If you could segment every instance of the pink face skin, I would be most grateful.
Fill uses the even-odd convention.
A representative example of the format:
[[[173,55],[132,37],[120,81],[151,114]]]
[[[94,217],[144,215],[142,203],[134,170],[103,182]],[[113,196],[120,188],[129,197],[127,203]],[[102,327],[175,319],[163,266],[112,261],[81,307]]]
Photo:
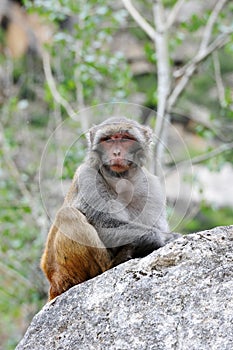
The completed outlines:
[[[100,140],[101,145],[105,151],[108,156],[109,160],[109,166],[111,170],[115,172],[120,173],[127,171],[130,167],[130,164],[127,159],[128,159],[127,155],[130,151],[136,141],[131,135],[125,132],[123,133],[117,133],[108,137],[106,137]]]

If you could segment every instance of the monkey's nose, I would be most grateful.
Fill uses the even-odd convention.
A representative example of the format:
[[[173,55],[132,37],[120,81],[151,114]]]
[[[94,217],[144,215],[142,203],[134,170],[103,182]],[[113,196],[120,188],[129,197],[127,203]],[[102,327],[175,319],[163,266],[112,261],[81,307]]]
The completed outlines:
[[[117,149],[113,151],[113,155],[117,157],[120,156],[121,152],[119,149]]]

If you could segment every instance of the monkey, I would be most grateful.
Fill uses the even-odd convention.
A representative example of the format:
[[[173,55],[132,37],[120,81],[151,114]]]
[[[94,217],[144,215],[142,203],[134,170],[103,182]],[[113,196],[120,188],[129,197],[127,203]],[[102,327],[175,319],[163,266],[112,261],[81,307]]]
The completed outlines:
[[[141,125],[136,121],[122,117],[110,117],[100,124],[92,127],[87,134],[88,150],[86,159],[78,168],[75,174],[70,188],[49,232],[45,248],[41,260],[41,267],[50,282],[49,301],[74,286],[96,276],[130,259],[143,257],[163,246],[169,241],[177,238],[177,234],[170,233],[166,215],[165,196],[162,190],[158,177],[150,173],[145,167],[150,151],[152,140],[152,131],[150,127]]]

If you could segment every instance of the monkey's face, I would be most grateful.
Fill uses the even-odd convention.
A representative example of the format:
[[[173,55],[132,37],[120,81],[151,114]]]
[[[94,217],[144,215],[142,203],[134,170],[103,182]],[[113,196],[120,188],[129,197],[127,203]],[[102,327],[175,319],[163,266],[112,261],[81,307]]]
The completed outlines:
[[[89,146],[89,153],[88,157],[91,165],[96,168],[103,168],[111,173],[110,175],[123,177],[130,174],[127,172],[131,169],[135,169],[144,165],[150,152],[150,146],[152,139],[152,131],[149,127],[140,125],[135,121],[124,118],[109,118],[101,124],[93,127],[89,131],[87,138]]]
[[[111,135],[104,136],[101,138],[97,147],[97,152],[98,150],[100,156],[102,165],[107,169],[119,174],[123,173],[136,166],[135,159],[135,155],[139,149],[139,144],[137,141],[130,133],[121,131]]]

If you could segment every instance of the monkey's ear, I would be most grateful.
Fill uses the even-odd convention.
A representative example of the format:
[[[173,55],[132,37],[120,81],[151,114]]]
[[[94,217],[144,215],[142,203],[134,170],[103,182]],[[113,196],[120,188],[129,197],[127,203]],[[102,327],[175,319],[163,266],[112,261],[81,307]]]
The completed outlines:
[[[86,138],[88,143],[89,148],[91,148],[93,144],[94,139],[96,132],[96,126],[95,126],[90,129],[89,130],[86,134]]]
[[[91,147],[93,143],[93,137],[94,139],[93,133],[90,129],[86,134],[86,136],[85,134],[88,144],[88,146]]]
[[[143,126],[142,128],[145,139],[148,144],[150,144],[152,142],[153,138],[153,134],[152,129],[148,126]]]

